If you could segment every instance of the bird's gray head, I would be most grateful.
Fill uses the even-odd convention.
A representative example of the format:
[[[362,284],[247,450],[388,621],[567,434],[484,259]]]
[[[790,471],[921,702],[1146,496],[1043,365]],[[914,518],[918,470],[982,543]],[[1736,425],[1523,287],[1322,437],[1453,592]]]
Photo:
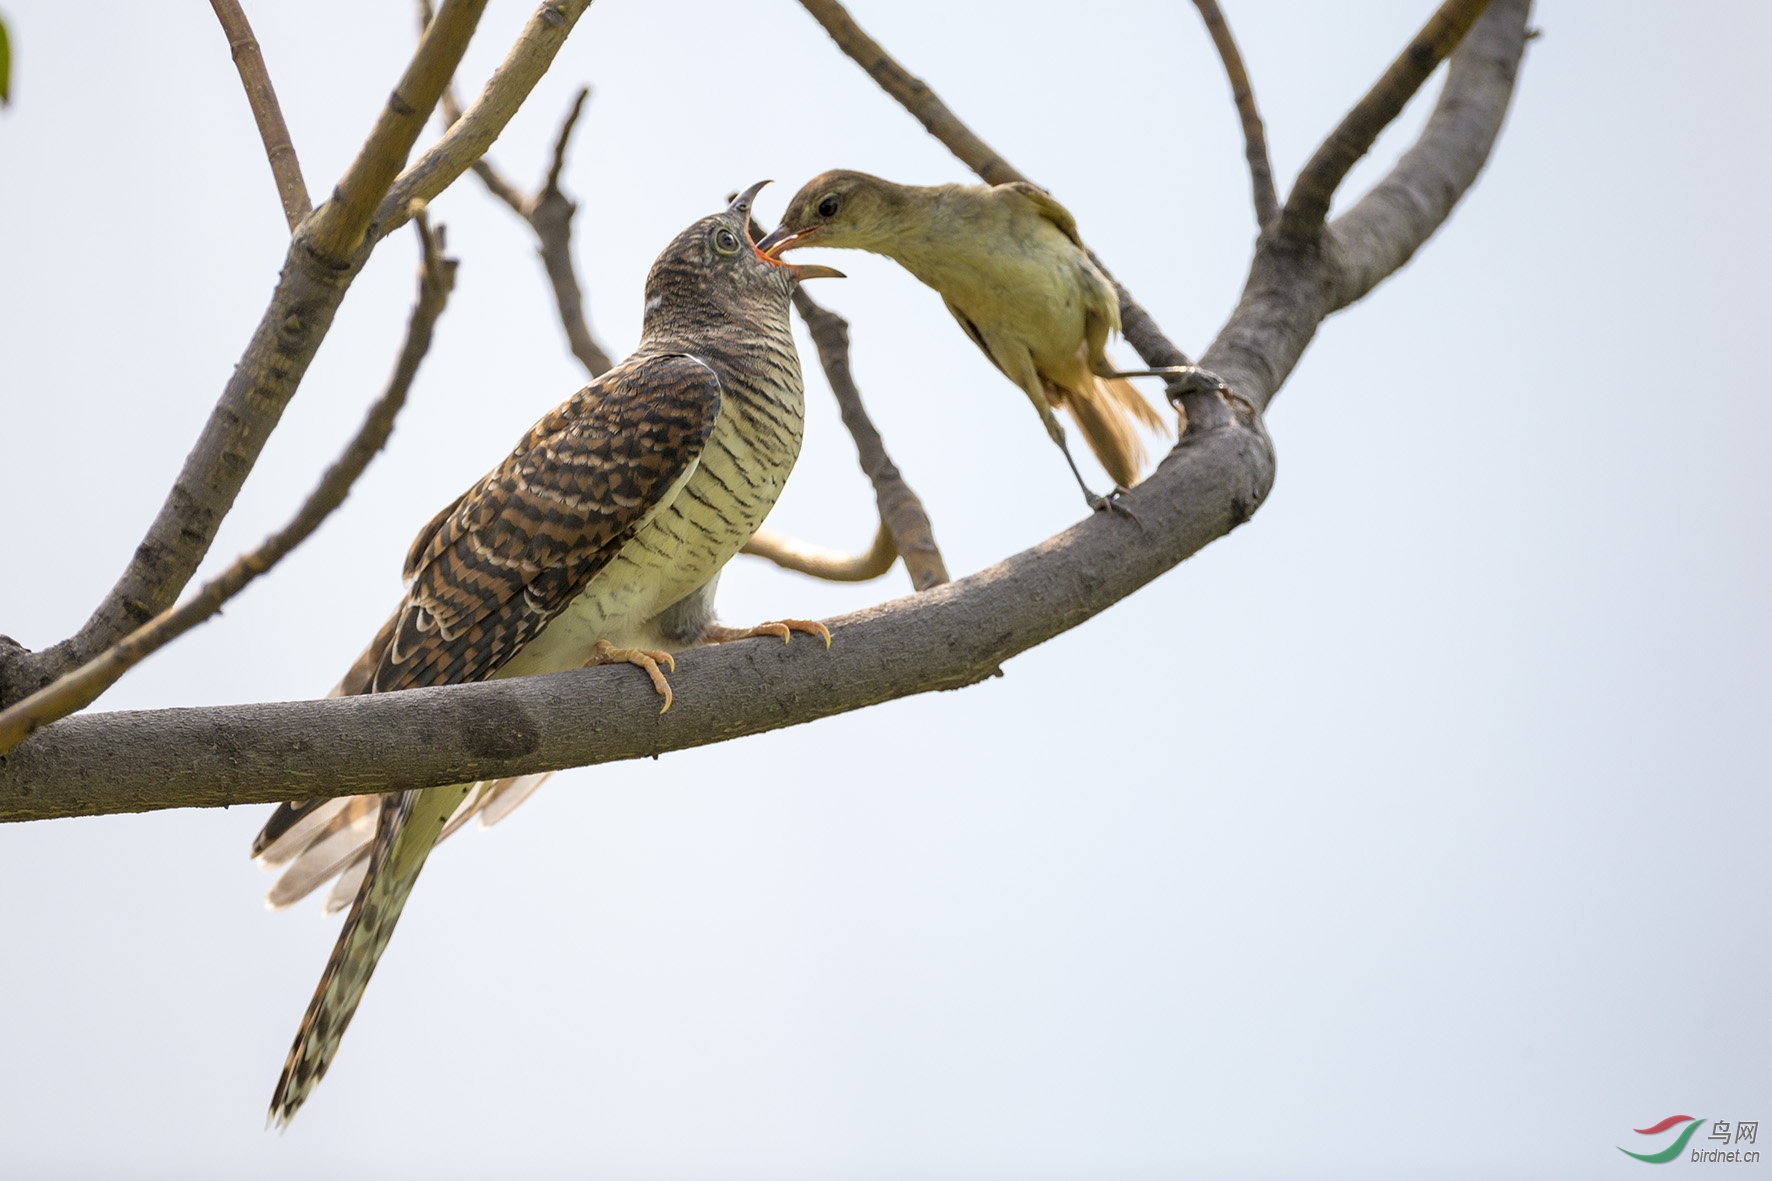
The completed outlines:
[[[901,187],[877,177],[850,170],[831,170],[809,181],[791,200],[778,228],[758,244],[761,249],[772,257],[789,248],[810,245],[879,251],[892,240],[899,208],[902,204]]]
[[[644,328],[688,326],[711,321],[747,321],[786,315],[786,304],[797,282],[814,277],[842,277],[842,273],[829,267],[792,265],[762,253],[753,243],[749,223],[753,197],[768,181],[757,183],[733,199],[727,210],[700,219],[681,232],[657,257],[646,280]]]

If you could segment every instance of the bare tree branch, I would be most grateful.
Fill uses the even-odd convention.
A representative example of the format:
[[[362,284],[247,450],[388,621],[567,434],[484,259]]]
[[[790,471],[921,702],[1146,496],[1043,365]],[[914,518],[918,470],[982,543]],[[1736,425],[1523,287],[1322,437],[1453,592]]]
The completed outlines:
[[[299,163],[258,43],[237,0],[211,0],[212,6],[228,38],[232,55],[243,84],[264,145],[272,173],[291,233],[312,211],[311,200],[302,175]]]
[[[1308,345],[1323,318],[1357,300],[1404,263],[1443,222],[1485,164],[1502,125],[1525,44],[1530,0],[1495,0],[1454,53],[1447,82],[1419,139],[1374,190],[1331,224],[1317,242],[1301,242],[1276,235],[1259,246],[1239,305],[1201,362],[1264,410]]]
[[[537,234],[543,264],[555,294],[557,308],[572,352],[594,378],[609,370],[614,362],[592,337],[583,311],[582,294],[575,272],[571,248],[572,222],[578,208],[558,187],[566,151],[572,132],[590,92],[589,87],[581,87],[559,134],[547,180],[523,213]]]
[[[764,558],[781,567],[828,581],[861,582],[881,577],[892,568],[899,556],[889,528],[883,520],[878,527],[873,543],[867,551],[855,554],[826,549],[768,529],[759,529],[742,549],[743,553]]]
[[[1350,169],[1370,148],[1384,128],[1391,123],[1443,59],[1449,55],[1488,6],[1491,0],[1446,0],[1398,58],[1317,150],[1294,184],[1281,215],[1280,234],[1293,239],[1307,239],[1320,233],[1334,194]]]
[[[1264,229],[1272,223],[1280,210],[1265,138],[1265,131],[1241,54],[1229,27],[1215,0],[1194,0],[1225,68],[1245,139],[1245,150],[1251,181],[1253,203],[1258,227]]]
[[[245,553],[184,603],[168,609],[95,658],[0,713],[0,756],[13,749],[39,727],[86,707],[142,659],[220,612],[223,605],[306,540],[345,499],[357,478],[385,445],[420,364],[431,343],[433,329],[453,287],[456,261],[442,257],[442,227],[433,235],[421,213],[416,223],[422,245],[419,290],[398,362],[386,390],[370,410],[359,430],[291,520],[254,550]]]
[[[14,642],[0,643],[0,706],[30,693],[86,661],[172,605],[191,578],[317,350],[346,291],[379,240],[410,219],[413,198],[430,199],[460,175],[497,136],[542,75],[591,0],[548,0],[529,21],[513,48],[461,122],[398,179],[378,209],[372,228],[342,265],[312,246],[318,215],[309,218],[295,234],[272,299],[167,498],[120,579],[76,635],[41,652],[27,653]]]
[[[1249,518],[1271,486],[1274,457],[1256,417],[1232,405],[1224,425],[1191,429],[1139,489],[1144,532],[1137,545],[1126,545],[1126,523],[1095,515],[1045,543],[960,581],[832,621],[836,642],[827,653],[771,645],[734,645],[686,653],[672,682],[682,707],[660,718],[653,697],[616,671],[603,668],[471,685],[313,702],[76,716],[50,725],[0,761],[0,818],[11,820],[361,794],[641,757],[797,724],[909,694],[969,684],[991,675],[1011,656],[1084,621]],[[1351,255],[1336,233],[1365,203],[1331,226],[1328,244],[1260,246],[1243,298],[1205,357],[1259,408],[1271,401],[1321,321],[1358,284],[1370,289],[1384,260],[1402,258],[1439,223],[1394,217],[1388,202],[1430,189],[1440,198],[1438,186],[1477,175],[1503,122],[1525,38],[1528,0],[1497,0],[1456,53],[1445,91],[1421,139],[1379,190],[1391,192],[1360,216],[1361,255]]]
[[[1032,183],[971,131],[921,79],[909,73],[856,23],[839,0],[801,0],[802,6],[819,22],[842,50],[960,160],[991,185],[1023,181]]]
[[[904,559],[914,590],[922,591],[949,582],[949,576],[934,537],[932,526],[924,507],[887,454],[882,437],[865,410],[850,368],[848,324],[841,316],[817,304],[802,288],[794,294],[794,305],[809,329],[828,381],[837,400],[843,420],[856,444],[860,466],[872,483],[882,526],[889,532],[895,550]],[[879,554],[877,542],[871,556]]]
[[[461,60],[488,0],[443,0],[436,18],[425,31],[407,69],[386,102],[364,144],[335,187],[333,197],[319,210],[309,246],[324,258],[343,261],[357,250],[380,204],[403,167],[414,144]]]
[[[1363,297],[1382,280],[1405,265],[1449,215],[1460,197],[1471,187],[1488,158],[1501,126],[1493,112],[1506,109],[1522,55],[1513,33],[1515,10],[1524,11],[1529,0],[1496,1],[1502,11],[1485,14],[1450,60],[1447,84],[1418,140],[1400,159],[1391,172],[1330,226],[1338,245],[1342,273],[1336,296],[1338,309]]]

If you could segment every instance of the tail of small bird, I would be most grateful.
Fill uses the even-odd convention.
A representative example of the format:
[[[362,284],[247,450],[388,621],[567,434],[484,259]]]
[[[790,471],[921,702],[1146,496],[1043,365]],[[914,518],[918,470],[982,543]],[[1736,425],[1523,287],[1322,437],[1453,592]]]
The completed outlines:
[[[374,841],[368,854],[362,883],[316,991],[303,1018],[271,1102],[268,1122],[285,1128],[328,1069],[430,851],[472,785],[462,784],[381,796]]]
[[[1100,378],[1088,373],[1087,380],[1074,383],[1085,388],[1083,394],[1048,383],[1048,393],[1059,395],[1053,400],[1067,410],[1084,435],[1092,451],[1113,480],[1120,486],[1129,488],[1138,482],[1147,455],[1138,428],[1157,431],[1166,430],[1166,423],[1145,398],[1126,380]]]

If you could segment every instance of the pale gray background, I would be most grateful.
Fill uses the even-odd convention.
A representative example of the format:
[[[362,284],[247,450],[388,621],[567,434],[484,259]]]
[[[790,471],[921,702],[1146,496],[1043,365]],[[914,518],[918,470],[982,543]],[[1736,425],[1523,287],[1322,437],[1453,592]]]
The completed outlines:
[[[433,861],[332,1073],[285,1137],[259,1130],[272,1083],[337,928],[313,906],[270,916],[246,850],[263,808],[0,826],[0,1171],[9,1176],[585,1176],[678,1178],[1637,1175],[1615,1146],[1665,1114],[1772,1121],[1768,829],[1768,325],[1766,5],[1545,3],[1512,114],[1488,173],[1412,266],[1324,329],[1270,416],[1281,476],[1254,522],[1108,614],[1007,665],[1005,679],[664,760],[566,774],[498,831],[466,834]],[[0,425],[7,513],[0,628],[35,646],[71,632],[122,567],[262,310],[287,238],[250,116],[208,5],[7,1],[17,55],[14,107],[0,116]],[[1203,349],[1240,290],[1253,231],[1240,143],[1222,72],[1190,4],[855,1],[856,16],[1008,157],[1071,206],[1092,243],[1185,348]],[[566,178],[587,208],[580,251],[594,329],[617,356],[635,342],[644,269],[662,243],[732,189],[767,175],[766,218],[813,172],[848,165],[925,183],[967,176],[791,3],[599,0],[493,156],[532,186],[575,85],[597,85]],[[524,228],[468,179],[435,205],[461,263],[459,288],[391,446],[315,539],[216,620],[126,678],[103,709],[293,698],[325,691],[392,605],[409,536],[578,383]],[[1024,401],[950,323],[936,296],[882,260],[843,254],[851,278],[816,292],[852,319],[860,384],[958,574],[976,570],[1076,520],[1078,496]],[[415,245],[404,233],[376,253],[216,545],[211,569],[284,519],[385,381],[411,298]],[[360,141],[412,44],[408,3],[249,4],[312,189],[323,196]],[[1425,17],[1430,0],[1335,5],[1228,0],[1286,179]],[[871,535],[871,499],[820,377],[810,376],[807,452],[771,525],[836,546]],[[831,613],[909,591],[902,573],[860,588],[824,586],[742,559],[723,586],[728,620]],[[471,90],[505,51],[529,5],[494,2],[463,68]],[[1371,182],[1424,117],[1418,100],[1348,189]]]

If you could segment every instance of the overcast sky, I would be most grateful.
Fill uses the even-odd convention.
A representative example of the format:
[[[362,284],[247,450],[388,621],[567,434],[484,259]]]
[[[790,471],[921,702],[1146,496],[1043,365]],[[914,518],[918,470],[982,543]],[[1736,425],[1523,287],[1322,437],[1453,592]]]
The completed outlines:
[[[273,1082],[338,927],[314,905],[268,915],[247,846],[268,809],[178,812],[0,827],[0,1173],[7,1176],[829,1178],[1628,1176],[1662,1116],[1772,1121],[1772,875],[1767,856],[1772,720],[1772,417],[1765,374],[1770,13],[1761,3],[1549,3],[1492,164],[1446,226],[1403,272],[1325,326],[1269,413],[1280,476],[1255,520],[1111,611],[1006,665],[1005,678],[713,748],[564,774],[500,828],[461,836],[431,862],[330,1075],[284,1137],[260,1130]],[[72,632],[122,569],[237,359],[273,285],[288,237],[246,103],[207,4],[3,0],[15,52],[14,105],[0,113],[0,446],[9,533],[0,562],[0,630],[36,647]],[[492,156],[532,187],[576,85],[597,87],[564,178],[585,208],[578,251],[593,330],[617,357],[636,342],[645,267],[678,229],[764,176],[763,218],[816,171],[849,166],[920,184],[969,178],[790,1],[598,0]],[[1236,119],[1211,45],[1189,3],[854,0],[854,15],[1019,168],[1067,203],[1093,246],[1183,347],[1200,353],[1237,299],[1254,234]],[[525,227],[469,178],[434,203],[461,264],[457,290],[391,445],[319,534],[219,618],[130,673],[99,709],[308,698],[328,689],[393,605],[410,536],[579,383]],[[973,572],[1074,522],[1080,498],[1024,400],[955,328],[936,295],[882,259],[844,254],[819,296],[852,319],[857,380],[957,574]],[[214,546],[211,570],[286,518],[386,380],[412,296],[416,244],[405,232],[377,250]],[[352,157],[414,39],[406,0],[247,3],[316,198]],[[1283,181],[1406,42],[1431,0],[1330,5],[1223,0],[1254,77]],[[770,525],[826,545],[860,548],[873,533],[871,495],[820,375],[809,372],[806,452]],[[866,586],[830,587],[739,558],[721,585],[728,622],[835,613],[910,592],[902,571]],[[470,92],[504,54],[529,7],[493,0],[461,72]],[[1423,119],[1437,80],[1349,180],[1348,199],[1383,172]]]

